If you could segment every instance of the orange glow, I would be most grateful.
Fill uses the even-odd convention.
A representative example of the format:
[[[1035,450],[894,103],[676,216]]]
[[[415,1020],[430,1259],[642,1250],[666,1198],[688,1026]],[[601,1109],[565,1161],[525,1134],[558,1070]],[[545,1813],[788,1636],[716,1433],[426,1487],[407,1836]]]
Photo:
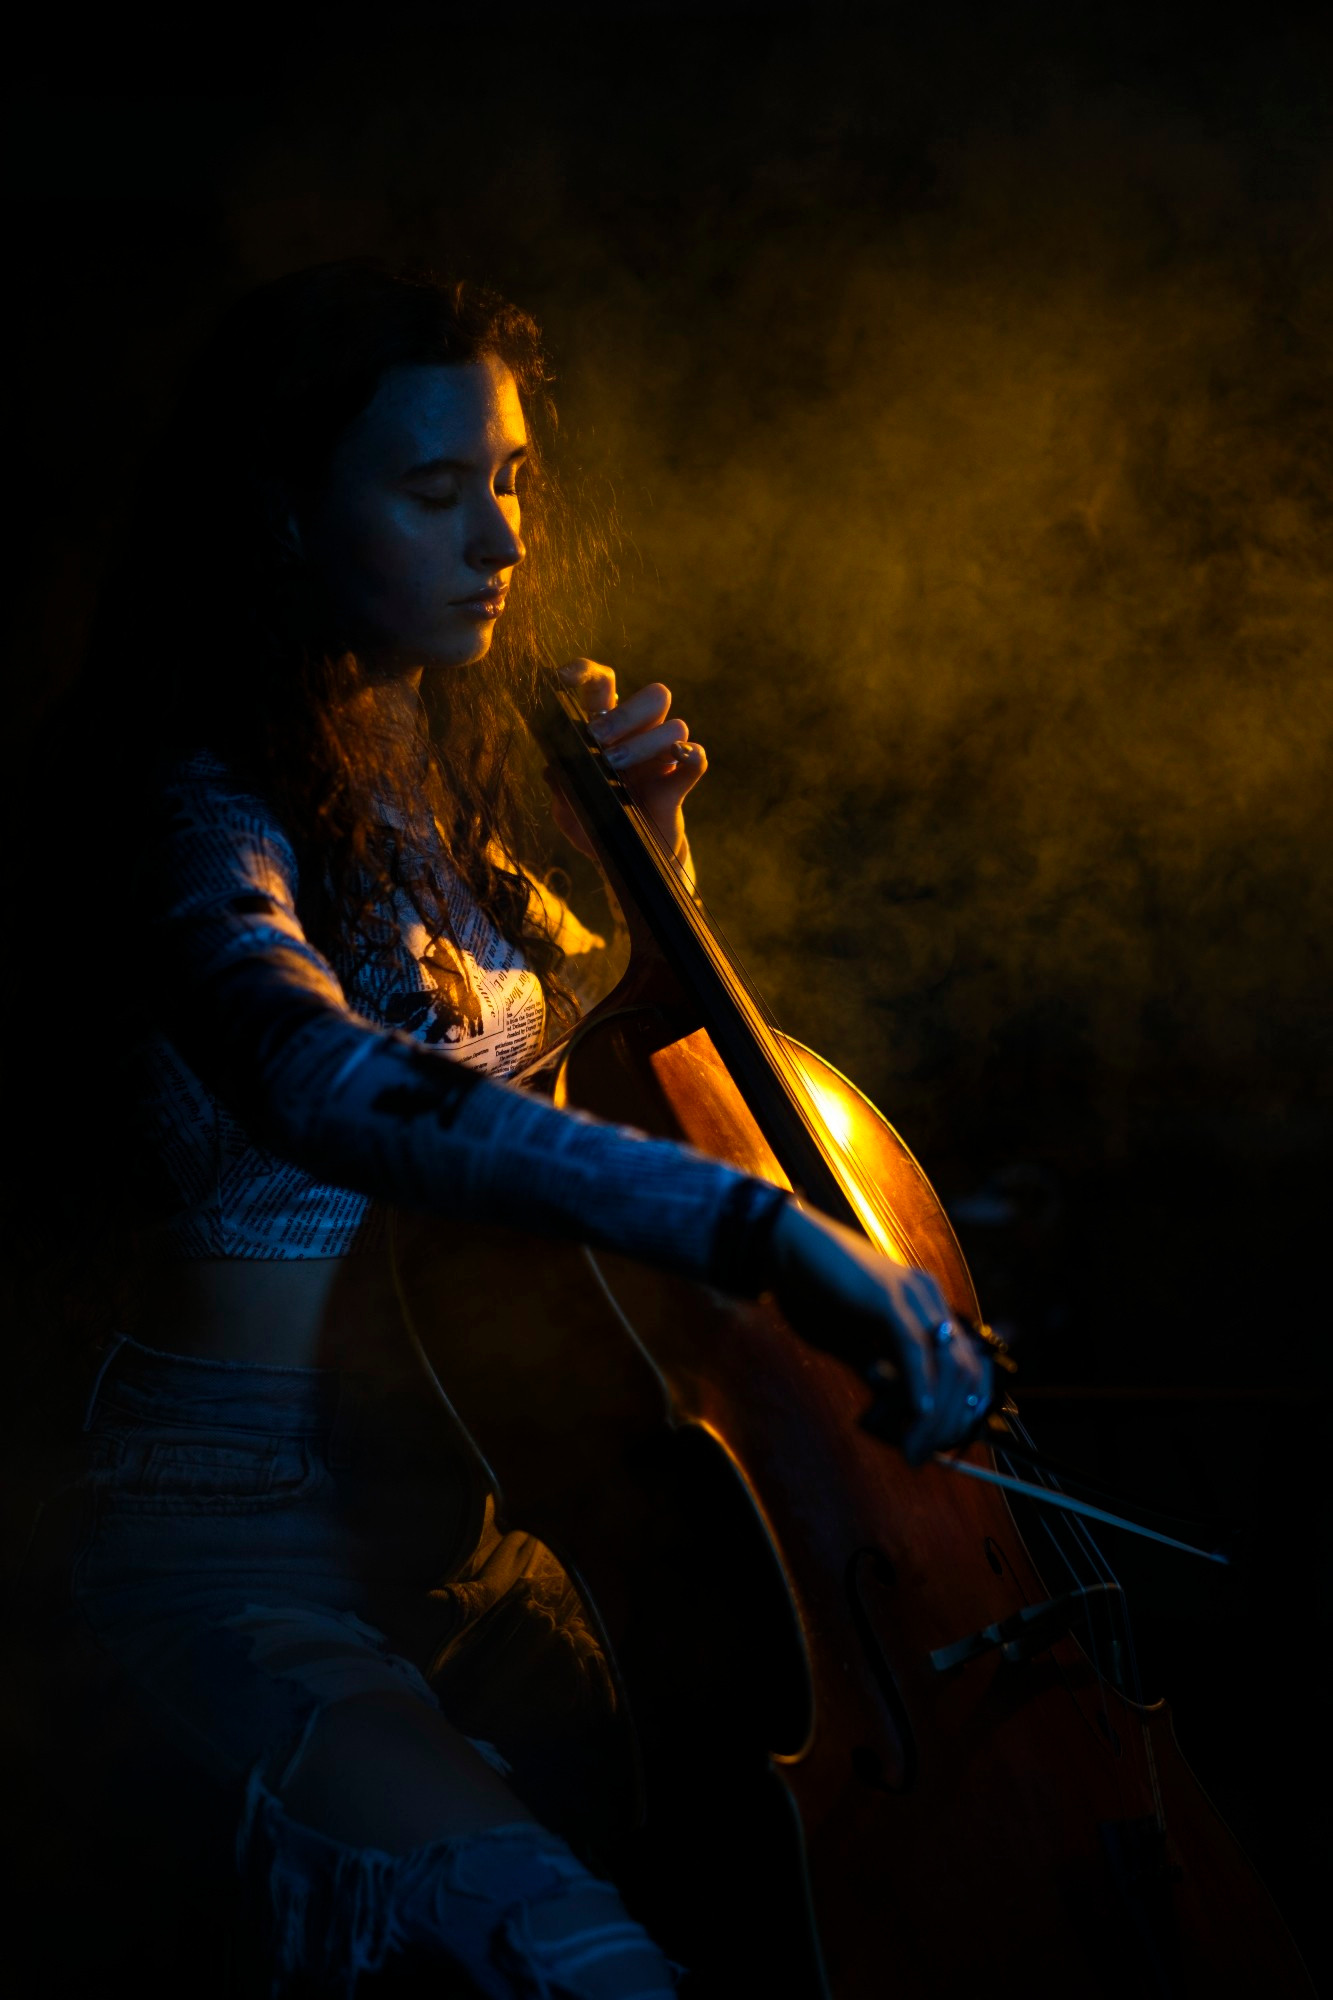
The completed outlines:
[[[791,1044],[788,1049],[812,1108],[823,1126],[832,1159],[848,1199],[873,1245],[900,1265],[911,1262],[885,1214],[873,1179],[866,1169],[867,1159],[875,1158],[875,1146],[858,1145],[858,1140],[878,1138],[878,1117],[868,1102],[834,1071],[819,1077]]]

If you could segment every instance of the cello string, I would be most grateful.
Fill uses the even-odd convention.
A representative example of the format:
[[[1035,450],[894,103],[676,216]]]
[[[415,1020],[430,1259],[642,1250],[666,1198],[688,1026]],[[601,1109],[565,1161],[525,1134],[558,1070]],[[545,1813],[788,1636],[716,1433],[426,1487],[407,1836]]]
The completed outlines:
[[[1112,1656],[1109,1662],[1104,1656],[1100,1626],[1090,1613],[1085,1620],[1086,1648],[1096,1675],[1101,1718],[1109,1744],[1122,1740],[1111,1710],[1111,1687],[1120,1689],[1131,1703],[1129,1740],[1143,1759],[1159,1822],[1163,1823],[1159,1786],[1146,1737],[1145,1705],[1128,1604],[1119,1579],[1084,1520],[1043,1508],[1038,1515],[1048,1545],[1057,1551],[1072,1571],[1077,1567],[1067,1547],[1070,1541],[1089,1563],[1091,1574],[1109,1588],[1100,1601],[1110,1613],[1111,1625],[1108,1638]],[[1129,1765],[1117,1761],[1113,1768],[1115,1787],[1124,1807],[1130,1780]],[[1007,1419],[1023,1445],[1032,1445],[1030,1434],[1016,1409]],[[1049,1487],[1060,1488],[1060,1478],[1044,1467],[1037,1467],[1038,1477]],[[1001,1463],[1013,1464],[1000,1453]]]
[[[1090,1563],[1093,1575],[1119,1589],[1119,1583],[1099,1545],[1079,1520],[1071,1517],[1061,1523]],[[1029,1449],[1032,1468],[1043,1485],[1056,1492],[1063,1493],[1064,1483],[1057,1469],[1044,1462],[1032,1447],[1031,1436],[1016,1410],[1009,1420],[1021,1446]],[[1055,1539],[1047,1516],[1042,1519],[1048,1524],[1048,1533]],[[1001,1445],[1001,1455],[1005,1455]]]
[[[671,851],[660,832],[612,769],[610,776],[595,757],[592,762],[656,865],[659,877],[671,891],[679,912],[750,1031],[793,1110],[798,1114],[810,1141],[850,1198],[854,1211],[874,1217],[891,1240],[898,1241],[907,1233],[888,1211],[879,1190],[853,1152],[839,1143],[811,1104],[810,1087],[779,1036],[770,1013],[717,924],[701,906],[680,859]]]
[[[683,865],[623,783],[608,782],[607,790],[633,826],[641,850],[654,865],[656,875],[752,1037],[773,1076],[837,1180],[850,1196],[849,1180],[862,1198],[853,1204],[864,1224],[868,1217],[880,1218],[891,1241],[910,1247],[910,1233],[901,1228],[853,1152],[835,1139],[822,1115],[811,1118],[810,1086],[777,1031],[773,1017],[721,930],[708,915]],[[1083,1521],[1076,1517],[1081,1505],[1048,1488],[1059,1483],[1039,1467],[1040,1487],[998,1473],[993,1482],[1016,1492],[1027,1486],[1032,1499],[1042,1502],[1038,1515],[1044,1539],[1074,1588],[1086,1596],[1090,1581],[1101,1580],[1113,1589],[1110,1661],[1104,1656],[1107,1640],[1090,1606],[1082,1621],[1085,1647],[1096,1677],[1102,1716],[1110,1742],[1117,1739],[1109,1708],[1109,1686],[1122,1685],[1125,1671],[1138,1694],[1137,1664],[1120,1585]],[[1117,1765],[1116,1784],[1123,1797],[1129,1774]],[[1123,1635],[1122,1665],[1115,1659],[1116,1629]],[[607,782],[609,769],[595,757],[589,760]],[[1115,1514],[1089,1509],[1099,1518],[1116,1521]],[[979,1475],[982,1469],[956,1465],[954,1469]]]
[[[1098,1566],[1095,1560],[1089,1564],[1086,1551],[1073,1533],[1074,1521],[1062,1511],[1050,1511],[1044,1507],[1038,1510],[1036,1525],[1056,1564],[1070,1585],[1078,1592],[1086,1592],[1099,1575]],[[999,1466],[1013,1478],[1017,1477],[1000,1447],[996,1455]],[[1042,1491],[1049,1493],[1051,1482],[1042,1475]],[[1094,1637],[1093,1646],[1094,1655],[1099,1653],[1099,1647]],[[1058,1502],[1051,1502],[1051,1508],[1057,1508]]]
[[[805,1128],[808,1137],[864,1222],[871,1217],[892,1244],[910,1246],[910,1234],[882,1197],[882,1192],[853,1150],[838,1140],[812,1102],[810,1084],[779,1034],[772,1016],[718,925],[701,905],[683,865],[630,793],[623,800],[613,791],[657,865],[659,873],[675,892],[676,905],[740,1013],[747,1016],[750,1029],[780,1087]]]
[[[822,1138],[812,1122],[807,1107],[808,1090],[802,1085],[795,1064],[778,1039],[773,1018],[718,924],[702,907],[694,885],[679,857],[671,849],[658,829],[611,766],[609,776],[603,752],[591,761],[655,862],[660,876],[673,892],[679,910],[719,978],[745,1014],[772,1067],[781,1072],[788,1091],[816,1143]]]
[[[634,829],[640,848],[655,865],[655,873],[718,979],[749,1027],[775,1078],[800,1117],[811,1139],[845,1190],[849,1181],[862,1198],[852,1206],[881,1220],[892,1239],[899,1242],[907,1234],[893,1217],[853,1151],[837,1141],[822,1118],[811,1118],[810,1087],[777,1031],[773,1017],[716,922],[708,915],[683,864],[604,755],[594,754],[587,760]],[[1047,1542],[1074,1587],[1086,1591],[1090,1577],[1112,1584],[1121,1602],[1119,1585],[1096,1543],[1081,1522],[1070,1517],[1075,1507],[1052,1514],[1048,1509],[1059,1506],[1058,1482],[1039,1469],[1044,1484],[1032,1495],[1047,1502],[1039,1517]],[[1099,1633],[1089,1620],[1090,1651],[1104,1681]],[[1013,1491],[1025,1483],[1015,1480]]]
[[[598,769],[609,794],[634,827],[639,846],[740,1018],[746,1022],[759,1052],[820,1155],[850,1196],[849,1180],[862,1198],[852,1204],[865,1223],[867,1212],[881,1221],[892,1242],[911,1248],[911,1236],[893,1215],[855,1153],[839,1141],[811,1099],[811,1086],[779,1033],[772,1015],[719,928],[708,915],[680,858],[673,852],[608,761],[593,754],[582,768]],[[1044,1503],[1038,1516],[1046,1541],[1078,1590],[1087,1592],[1089,1575],[1113,1586],[1116,1621],[1125,1639],[1125,1662],[1137,1692],[1137,1666],[1120,1584],[1080,1516],[1105,1520],[1160,1542],[1221,1563],[1227,1560],[1070,1498],[1059,1491],[1059,1481],[1043,1467],[1036,1468],[1041,1485],[951,1460],[939,1459],[954,1470]],[[1121,1672],[1106,1674],[1100,1623],[1089,1614],[1085,1619],[1088,1652],[1097,1677],[1109,1739],[1116,1740],[1108,1709],[1108,1683],[1122,1685]],[[600,750],[583,726],[584,745]],[[1128,1774],[1117,1769],[1117,1786],[1122,1790]]]
[[[1148,1733],[1147,1712],[1128,1602],[1118,1576],[1085,1523],[1069,1518],[1065,1526],[1091,1554],[1095,1566],[1113,1589],[1114,1618],[1122,1652],[1122,1672],[1111,1676],[1112,1684],[1123,1687],[1131,1703],[1132,1740],[1137,1742],[1159,1827],[1165,1830],[1165,1817],[1159,1779]],[[1112,1741],[1118,1736],[1110,1712],[1110,1699],[1102,1678],[1102,1713]],[[1128,1770],[1116,1765],[1116,1786],[1124,1798],[1129,1784]],[[1031,1443],[1030,1433],[1017,1415],[1014,1422],[1025,1443]],[[1099,1650],[1094,1643],[1093,1664],[1102,1672]],[[1059,1480],[1046,1473],[1048,1482],[1059,1486]]]
[[[1125,1682],[1134,1701],[1142,1706],[1143,1694],[1128,1604],[1119,1576],[1088,1528],[1070,1517],[1065,1524],[1088,1554],[1095,1572],[1114,1589],[1118,1623],[1125,1657]],[[1016,1411],[1010,1421],[1024,1445],[1032,1445],[1031,1434]],[[1059,1489],[1059,1477],[1044,1469],[1041,1476]],[[1044,1524],[1050,1522],[1051,1516],[1042,1516]]]
[[[780,1072],[808,1128],[831,1166],[856,1180],[860,1192],[881,1212],[884,1206],[853,1151],[814,1127],[806,1109],[810,1092],[794,1060],[778,1036],[771,1015],[715,921],[701,907],[694,887],[679,858],[613,768],[608,779],[604,757],[591,760],[655,861],[661,878],[674,890],[678,906],[713,967],[732,994],[744,998],[772,1067]],[[1093,1538],[1072,1520],[1066,1523],[1079,1550],[1100,1580],[1116,1581]],[[1052,1534],[1052,1541],[1075,1583],[1082,1583],[1087,1573]],[[1050,1505],[1059,1505],[1049,1489],[1060,1492],[1059,1483],[1043,1466],[1037,1469],[1046,1484],[1030,1492],[1043,1494]],[[1065,1500],[1063,1511],[1070,1514],[1080,1511],[1078,1503]],[[1121,1518],[1106,1511],[1090,1516],[1116,1522]],[[1189,1549],[1193,1545],[1162,1536],[1165,1542]],[[1013,1491],[1023,1490],[1025,1482],[1014,1480]],[[1136,1530],[1150,1535],[1156,1531]]]
[[[1055,1496],[1048,1496],[1049,1504],[1037,1508],[1037,1523],[1044,1543],[1086,1597],[1079,1638],[1092,1666],[1100,1718],[1108,1744],[1116,1744],[1122,1737],[1111,1708],[1111,1688],[1122,1690],[1132,1704],[1131,1722],[1142,1709],[1142,1692],[1135,1649],[1123,1589],[1084,1520],[1056,1510]],[[1112,1766],[1112,1778],[1123,1812],[1127,1813],[1131,1766],[1117,1759]],[[1094,1615],[1090,1588],[1099,1581],[1106,1589],[1096,1602],[1108,1613],[1109,1627],[1104,1636],[1101,1620]],[[1039,1468],[1039,1476],[1047,1488],[1059,1488],[1059,1482]],[[1141,1740],[1142,1727],[1130,1731],[1130,1746]],[[1025,1429],[1015,1411],[1009,1421],[1026,1436]],[[1011,1462],[1000,1449],[996,1455],[1002,1467]]]
[[[1060,1463],[1017,1436],[1018,1425],[1006,1418],[1007,1429],[991,1432],[985,1440],[1007,1458],[1017,1460],[1027,1471],[1057,1485],[1061,1491],[1071,1486],[1088,1497],[1112,1507],[1132,1508],[1139,1516],[1166,1529],[1174,1528],[1201,1536],[1217,1530],[1220,1544],[1225,1539],[1221,1524],[1197,1516],[1173,1515],[1135,1497],[1128,1497],[1098,1483],[1075,1468]]]
[[[1079,1588],[1087,1590],[1090,1579],[1116,1589],[1118,1603],[1123,1601],[1119,1584],[1100,1548],[1081,1520],[1069,1513],[1042,1512],[1038,1517],[1045,1538]],[[1047,1493],[1063,1495],[1063,1483],[1053,1468],[1038,1462],[1031,1469]],[[1032,1442],[1016,1410],[1007,1419],[1021,1446]],[[1100,1643],[1093,1629],[1091,1651],[1099,1672],[1103,1671]],[[997,1447],[998,1456],[1014,1478],[1013,1462],[1000,1443]]]
[[[831,1131],[826,1118],[812,1099],[812,1084],[778,1030],[770,1009],[756,990],[742,962],[719,925],[702,904],[680,862],[635,801],[633,814],[638,831],[651,843],[666,873],[684,886],[684,900],[678,898],[695,935],[735,1000],[743,1000],[750,1015],[751,1029],[788,1100],[799,1115],[813,1144],[844,1189],[864,1224],[871,1217],[889,1242],[904,1249],[911,1248],[911,1233],[887,1203],[879,1185],[852,1148]]]

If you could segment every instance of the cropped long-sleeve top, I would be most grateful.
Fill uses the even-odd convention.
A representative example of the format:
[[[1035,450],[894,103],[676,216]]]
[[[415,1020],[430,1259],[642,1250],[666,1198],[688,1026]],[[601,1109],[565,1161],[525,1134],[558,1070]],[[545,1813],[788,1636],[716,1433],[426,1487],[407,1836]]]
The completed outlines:
[[[407,904],[393,912],[394,949],[370,962],[334,963],[311,944],[298,915],[298,863],[291,844],[267,805],[231,780],[219,761],[201,754],[172,772],[140,863],[134,903],[144,926],[136,955],[148,997],[144,1029],[126,1052],[143,1165],[145,1245],[167,1256],[284,1259],[339,1256],[364,1241],[379,1203],[531,1229],[617,1249],[735,1291],[751,1290],[781,1192],[682,1147],[567,1112],[502,1080],[541,1046],[545,1014],[540,980],[439,861],[457,948],[433,940]]]

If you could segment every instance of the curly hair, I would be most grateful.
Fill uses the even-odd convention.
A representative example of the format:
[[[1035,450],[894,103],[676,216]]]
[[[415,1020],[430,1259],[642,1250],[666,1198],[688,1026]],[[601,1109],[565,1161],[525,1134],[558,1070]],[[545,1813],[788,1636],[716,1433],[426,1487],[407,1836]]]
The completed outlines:
[[[549,365],[533,318],[484,286],[357,259],[296,271],[247,295],[224,315],[190,371],[172,417],[149,456],[124,555],[106,589],[82,685],[93,708],[111,702],[121,742],[131,704],[133,757],[157,764],[206,747],[271,803],[301,860],[302,918],[322,948],[368,955],[386,947],[393,892],[405,893],[433,934],[450,933],[449,914],[431,867],[442,829],[451,864],[477,903],[537,970],[558,1023],[571,1011],[557,975],[559,955],[517,861],[532,831],[517,774],[525,744],[523,721],[541,667],[568,638],[566,607],[596,588],[596,546],[564,519],[548,453],[555,426]],[[428,674],[416,732],[366,726],[373,663],[323,638],[317,585],[284,531],[293,501],[318,492],[337,444],[393,366],[470,363],[494,355],[511,369],[531,433],[524,494],[525,560],[484,672]],[[188,508],[169,504],[184,478],[191,482]]]
[[[610,580],[606,534],[564,507],[548,459],[555,422],[548,365],[534,320],[484,287],[361,259],[301,270],[251,293],[226,312],[188,370],[171,417],[144,457],[77,681],[51,712],[18,780],[14,877],[62,897],[77,941],[74,986],[88,1031],[50,1063],[41,1093],[23,1093],[12,1121],[24,1134],[9,1150],[6,1263],[27,1363],[38,1372],[93,1333],[123,1322],[133,1288],[132,1224],[120,1158],[113,1069],[101,1054],[136,1029],[128,966],[140,940],[124,909],[125,873],[107,859],[133,852],[172,764],[202,749],[220,756],[238,781],[267,799],[298,851],[301,913],[314,942],[338,959],[391,947],[387,912],[404,892],[430,930],[456,943],[438,876],[441,829],[452,869],[541,979],[555,1029],[576,1011],[559,981],[560,955],[516,858],[538,852],[520,772],[529,751],[523,720],[542,665],[579,650],[573,629]],[[317,494],[339,440],[394,365],[468,363],[492,355],[513,371],[529,428],[522,564],[484,670],[427,674],[414,730],[376,728],[375,663],[324,642],[318,583],[293,552],[288,525],[293,496]]]

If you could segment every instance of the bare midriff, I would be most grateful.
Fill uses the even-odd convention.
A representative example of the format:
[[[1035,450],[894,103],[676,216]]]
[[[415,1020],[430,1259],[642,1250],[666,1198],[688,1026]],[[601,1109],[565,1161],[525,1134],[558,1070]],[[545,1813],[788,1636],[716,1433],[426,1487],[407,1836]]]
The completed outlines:
[[[403,1348],[404,1337],[387,1244],[340,1257],[292,1260],[196,1259],[160,1263],[140,1273],[132,1332],[147,1347],[203,1358],[282,1366],[323,1367],[364,1367]]]

